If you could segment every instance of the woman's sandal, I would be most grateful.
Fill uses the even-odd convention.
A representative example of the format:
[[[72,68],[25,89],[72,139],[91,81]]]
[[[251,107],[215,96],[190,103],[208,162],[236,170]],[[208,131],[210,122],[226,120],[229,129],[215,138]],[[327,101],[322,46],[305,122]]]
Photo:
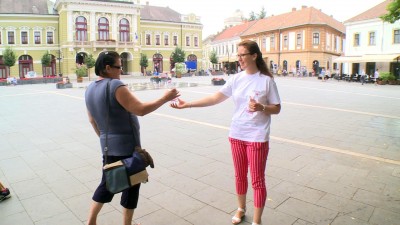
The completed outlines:
[[[241,223],[243,218],[244,218],[246,210],[247,209],[239,208],[238,207],[237,211],[240,212],[241,216],[240,217],[236,217],[236,214],[233,218],[232,216],[232,224],[236,224],[234,225]]]
[[[252,225],[261,225],[263,224],[258,224],[253,222]]]

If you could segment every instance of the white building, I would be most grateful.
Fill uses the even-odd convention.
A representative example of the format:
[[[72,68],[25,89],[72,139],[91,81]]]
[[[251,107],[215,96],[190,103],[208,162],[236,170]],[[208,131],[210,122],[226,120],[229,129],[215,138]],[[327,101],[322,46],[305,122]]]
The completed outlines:
[[[400,66],[400,21],[397,21],[393,24],[381,21],[380,16],[381,16],[387,13],[386,7],[392,0],[386,0],[380,4],[344,22],[346,30],[345,56],[334,59],[334,62],[341,63],[342,73],[347,74],[360,74],[363,69],[367,74],[372,75],[377,68],[382,72],[392,72],[399,80]]]

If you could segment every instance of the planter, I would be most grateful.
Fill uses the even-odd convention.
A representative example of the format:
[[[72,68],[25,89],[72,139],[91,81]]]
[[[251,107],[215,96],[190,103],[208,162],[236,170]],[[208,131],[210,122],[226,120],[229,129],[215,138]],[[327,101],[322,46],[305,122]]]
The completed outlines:
[[[227,82],[224,80],[212,80],[212,84],[215,85],[223,85]]]
[[[397,83],[397,81],[395,80],[389,80],[388,83],[390,85],[396,85]]]
[[[56,83],[56,87],[57,89],[61,89],[72,88],[73,87],[72,83]]]
[[[182,77],[182,73],[178,72],[176,72],[176,78],[181,78]]]
[[[77,83],[82,83],[83,81],[83,77],[77,77]]]

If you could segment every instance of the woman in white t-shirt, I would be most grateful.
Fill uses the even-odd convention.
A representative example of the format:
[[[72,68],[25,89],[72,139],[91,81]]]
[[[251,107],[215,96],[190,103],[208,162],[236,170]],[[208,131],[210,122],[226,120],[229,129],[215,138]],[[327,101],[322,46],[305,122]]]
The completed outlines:
[[[231,77],[223,87],[219,91],[214,94],[192,102],[187,102],[180,99],[176,102],[172,103],[171,107],[179,109],[197,107],[202,107],[211,106],[222,102],[230,97],[233,99],[235,106],[229,133],[229,140],[231,144],[232,155],[235,169],[236,190],[238,199],[238,208],[232,220],[233,225],[241,222],[245,214],[246,208],[246,195],[248,186],[247,175],[249,166],[252,181],[252,185],[254,193],[254,208],[253,225],[257,225],[261,224],[261,217],[266,200],[265,170],[267,158],[269,150],[269,140],[271,117],[272,114],[278,114],[281,108],[279,94],[274,80],[263,59],[262,54],[256,42],[246,40],[239,43],[238,48],[238,60],[243,71]]]

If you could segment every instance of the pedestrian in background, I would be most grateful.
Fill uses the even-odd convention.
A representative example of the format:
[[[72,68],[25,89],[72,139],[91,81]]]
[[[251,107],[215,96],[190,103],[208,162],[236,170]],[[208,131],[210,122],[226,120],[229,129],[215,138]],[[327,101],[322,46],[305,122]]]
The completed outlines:
[[[238,208],[232,220],[232,224],[239,224],[242,220],[246,211],[246,197],[248,186],[247,172],[250,166],[251,181],[254,195],[254,212],[252,225],[257,225],[261,224],[261,218],[266,201],[267,194],[265,180],[265,175],[266,163],[269,150],[269,141],[271,118],[271,114],[279,114],[281,107],[281,102],[275,82],[263,59],[262,54],[256,42],[248,40],[239,43],[238,48],[238,60],[243,71],[231,77],[223,87],[217,92],[211,95],[192,102],[187,102],[181,99],[171,104],[171,107],[179,109],[197,107],[205,107],[215,105],[220,103],[232,96],[235,106],[229,133],[229,139],[231,146],[235,175],[236,189],[238,204]]]
[[[376,86],[377,84],[377,82],[379,78],[379,72],[377,68],[374,74],[374,82]]]
[[[167,90],[162,97],[156,100],[149,102],[141,102],[127,87],[120,79],[121,71],[121,58],[117,52],[110,51],[100,53],[95,65],[95,72],[99,79],[88,86],[85,94],[85,98],[89,120],[94,130],[99,137],[103,155],[103,167],[105,163],[104,150],[106,138],[106,131],[108,134],[108,146],[107,163],[112,163],[122,159],[131,157],[136,146],[140,146],[139,122],[137,116],[143,116],[154,111],[164,104],[180,96],[176,89]],[[113,199],[114,195],[106,189],[105,176],[103,171],[101,181],[99,185],[96,189],[92,198],[93,200],[90,210],[87,225],[96,225],[97,216],[102,208],[104,203],[109,203]],[[138,184],[122,192],[120,204],[123,206],[123,225],[131,225],[134,211],[137,206],[139,195],[140,184]],[[109,96],[105,94],[109,86]],[[108,105],[106,100],[109,99]]]
[[[365,82],[365,78],[366,76],[364,68],[361,72],[360,77],[360,79],[362,86]]]

